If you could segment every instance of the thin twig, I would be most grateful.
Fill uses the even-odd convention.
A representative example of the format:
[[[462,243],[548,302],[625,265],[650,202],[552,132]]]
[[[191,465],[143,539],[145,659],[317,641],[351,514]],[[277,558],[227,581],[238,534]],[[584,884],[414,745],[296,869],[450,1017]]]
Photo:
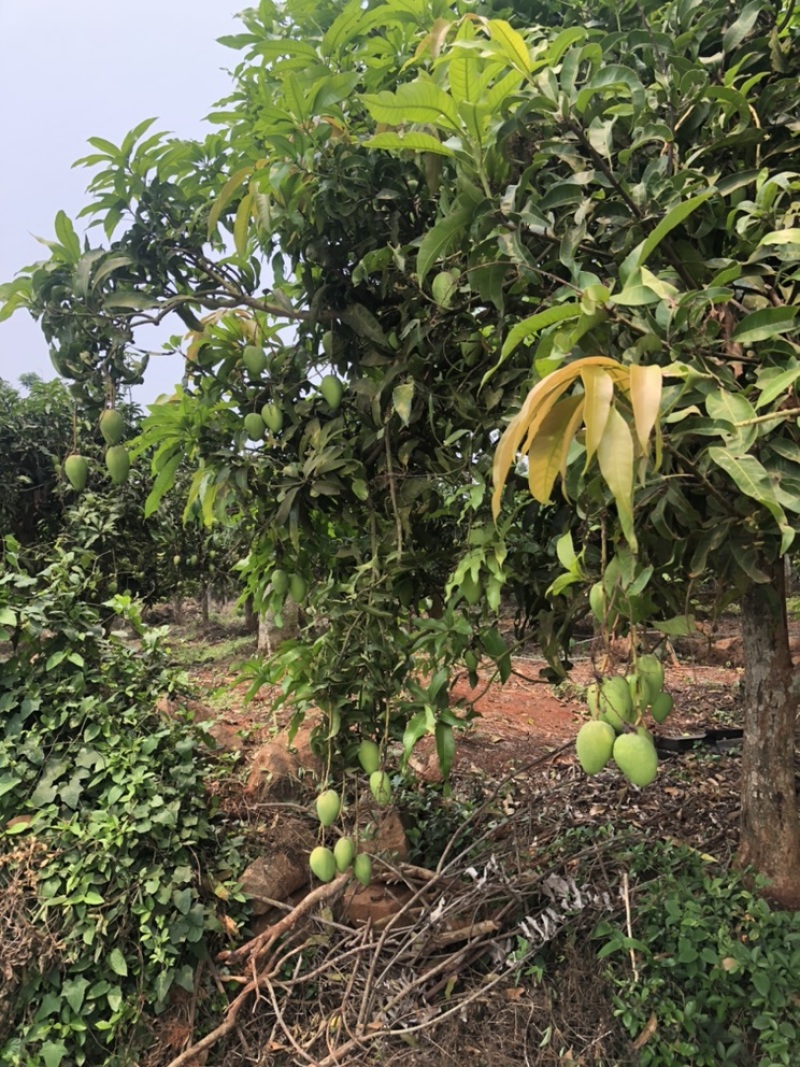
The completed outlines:
[[[622,888],[626,917],[626,929],[628,938],[632,941],[632,933],[631,914],[629,890],[628,874],[625,870],[622,877]],[[631,944],[629,948],[634,981],[638,983],[639,979],[639,974],[634,950]]]

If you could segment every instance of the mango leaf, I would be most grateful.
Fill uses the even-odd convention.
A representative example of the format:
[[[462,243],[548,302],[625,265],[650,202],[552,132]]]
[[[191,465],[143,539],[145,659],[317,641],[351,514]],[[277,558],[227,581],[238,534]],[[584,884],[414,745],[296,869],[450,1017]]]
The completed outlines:
[[[454,151],[435,136],[431,134],[417,131],[406,131],[400,130],[396,132],[382,132],[363,142],[365,147],[397,151],[404,150],[408,151],[429,152],[451,157],[455,155]]]
[[[695,618],[692,614],[675,616],[669,619],[657,621],[652,621],[651,625],[659,632],[669,636],[688,636],[695,632],[696,627]]]
[[[511,662],[509,649],[504,639],[496,627],[492,627],[482,633],[481,640],[486,653],[497,665],[501,681],[506,682],[511,673]]]
[[[625,420],[615,407],[611,409],[606,427],[597,450],[597,457],[601,473],[616,502],[618,516],[623,533],[632,551],[636,551],[637,545],[633,523],[633,501],[634,447],[630,430]]]
[[[578,112],[584,113],[592,98],[599,90],[618,87],[624,85],[630,92],[632,107],[635,113],[641,112],[645,105],[645,94],[643,85],[632,69],[620,64],[608,64],[601,69],[578,94],[575,100],[575,107]]]
[[[409,721],[404,731],[402,739],[403,755],[403,764],[407,763],[417,742],[426,734],[434,732],[437,724],[432,706],[426,704],[423,710],[416,713]]]
[[[770,574],[763,567],[763,558],[760,552],[751,544],[743,545],[733,538],[730,545],[732,556],[739,567],[755,584],[767,584],[772,580]]]
[[[124,253],[111,255],[104,259],[102,263],[93,274],[92,279],[92,288],[96,290],[104,279],[118,269],[133,265],[135,261],[130,255]]]
[[[233,233],[234,245],[237,253],[242,259],[245,255],[247,246],[247,233],[253,205],[253,193],[247,193],[241,200],[237,209],[234,222]]]
[[[435,735],[437,754],[439,765],[442,775],[446,779],[449,775],[455,753],[455,741],[453,727],[446,722],[438,721],[435,728]]]
[[[584,399],[581,395],[560,399],[543,419],[536,434],[533,438],[528,453],[528,484],[532,496],[542,504],[549,501],[555,479],[561,471],[562,457],[574,434],[576,427],[574,417],[576,413],[582,416]]]
[[[405,426],[408,426],[410,419],[415,387],[414,380],[398,386],[393,390],[392,399],[394,411],[396,412]]]
[[[744,395],[719,388],[709,393],[705,399],[706,410],[712,419],[721,423],[720,436],[727,439],[728,452],[742,454],[751,447],[757,435],[757,425],[738,427],[737,423],[746,422],[755,418],[755,410]],[[729,430],[725,430],[725,424],[730,426]]]
[[[745,38],[753,28],[764,5],[760,0],[755,1],[745,5],[739,16],[728,28],[723,37],[723,51],[727,53],[733,51]]]
[[[737,325],[731,336],[731,340],[744,344],[752,343],[768,339],[783,333],[788,332],[795,328],[795,319],[799,310],[797,306],[786,306],[766,308],[746,315]]]
[[[253,167],[249,165],[239,169],[227,180],[220,193],[213,203],[209,215],[207,227],[209,235],[213,232],[217,225],[221,216],[234,194],[244,182],[252,173]]]
[[[524,39],[506,20],[493,19],[488,21],[488,29],[492,40],[496,42],[511,65],[524,74],[529,74],[532,69],[529,51]]]
[[[678,204],[669,211],[643,242],[632,251],[620,267],[619,273],[623,283],[629,278],[633,271],[643,265],[665,237],[703,204],[707,200],[715,194],[715,190],[709,190]]]
[[[751,455],[733,456],[726,448],[712,447],[708,449],[709,459],[732,479],[743,494],[755,500],[768,510],[774,519],[781,533],[781,555],[786,552],[794,539],[794,530],[789,526],[785,512],[778,499],[767,471],[756,457]]]
[[[450,95],[431,82],[423,81],[416,81],[399,86],[396,93],[385,90],[375,94],[363,94],[361,99],[376,122],[394,126],[400,126],[410,123],[429,124],[454,131],[459,130],[460,124],[456,103]]]
[[[800,228],[795,227],[791,227],[768,233],[759,241],[759,246],[766,245],[793,244],[800,245]]]
[[[509,332],[502,347],[500,362],[484,377],[484,382],[514,350],[519,344],[538,333],[543,329],[558,322],[579,318],[581,314],[580,305],[573,303],[553,306],[526,318],[517,323]]]
[[[453,48],[449,54],[448,81],[451,94],[457,103],[468,101],[478,102],[480,98],[478,83],[483,63],[471,44],[460,46],[462,42],[474,42],[475,30],[472,22],[464,19],[459,26]]]
[[[627,286],[620,292],[610,296],[608,303],[621,306],[644,306],[652,304],[659,303],[662,298],[652,289],[648,286],[642,285]]]
[[[327,77],[316,83],[311,111],[313,115],[323,114],[334,105],[348,98],[357,87],[361,79],[361,75],[357,72],[342,72]]]
[[[58,212],[55,218],[55,232],[66,254],[66,258],[69,263],[76,264],[80,258],[80,243],[71,221],[63,210]]]
[[[420,246],[417,257],[416,268],[419,284],[421,285],[434,263],[440,258],[445,255],[458,236],[467,229],[473,218],[474,212],[473,208],[464,206],[457,209],[438,222],[434,226],[425,236]]]
[[[154,298],[144,293],[136,291],[118,291],[110,294],[103,301],[102,305],[104,310],[112,309],[129,310],[146,310],[155,307],[157,302]]]
[[[598,356],[584,358],[550,373],[531,389],[520,410],[511,421],[498,442],[493,461],[493,484],[492,509],[495,520],[499,513],[501,498],[509,467],[515,459],[522,440],[528,434],[522,451],[528,452],[541,423],[555,403],[586,366],[604,366],[612,373],[618,373],[627,379],[627,371],[616,361],[607,357]]]
[[[370,310],[360,303],[354,303],[347,306],[340,314],[341,321],[351,328],[356,334],[365,338],[382,349],[388,346],[386,337],[380,322]]]
[[[792,358],[785,369],[771,367],[760,370],[757,374],[756,388],[760,391],[755,406],[757,410],[771,403],[794,387],[800,375],[800,363]]]
[[[581,375],[585,393],[584,420],[586,428],[586,469],[597,450],[606,428],[614,395],[614,383],[612,377],[601,367],[587,367],[582,370]]]
[[[566,571],[576,570],[578,566],[578,558],[576,554],[572,537],[571,532],[569,530],[556,541],[556,554],[559,561]]]
[[[156,512],[163,497],[173,486],[176,472],[184,455],[179,449],[175,454],[166,461],[159,471],[144,505],[144,515],[146,519]]]
[[[647,455],[650,436],[657,422],[661,399],[663,380],[661,368],[657,366],[643,366],[634,364],[630,366],[630,395],[637,439],[642,452]]]

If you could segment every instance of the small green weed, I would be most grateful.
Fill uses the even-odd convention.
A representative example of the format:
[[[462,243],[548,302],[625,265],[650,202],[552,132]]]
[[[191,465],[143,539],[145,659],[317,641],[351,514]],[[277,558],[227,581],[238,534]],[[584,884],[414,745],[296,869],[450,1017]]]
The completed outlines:
[[[466,842],[469,817],[473,810],[473,803],[447,795],[447,787],[442,785],[427,785],[422,788],[413,788],[400,779],[395,782],[394,799],[403,820],[410,846],[410,861],[424,867],[435,868],[448,843],[462,832]],[[456,840],[456,851],[463,846]]]
[[[597,956],[608,961],[607,976],[613,986],[615,1013],[632,1038],[638,1037],[654,1014],[657,1028],[639,1051],[640,1067],[685,1063],[697,1067],[721,1067],[724,1063],[745,1067],[776,1067],[794,1064],[800,1043],[800,915],[772,910],[757,892],[746,887],[743,874],[730,871],[716,872],[692,851],[662,844],[632,857],[642,873],[655,876],[633,892],[633,937],[629,937],[619,923],[602,922],[594,933],[603,943]],[[631,950],[639,973],[632,974]]]

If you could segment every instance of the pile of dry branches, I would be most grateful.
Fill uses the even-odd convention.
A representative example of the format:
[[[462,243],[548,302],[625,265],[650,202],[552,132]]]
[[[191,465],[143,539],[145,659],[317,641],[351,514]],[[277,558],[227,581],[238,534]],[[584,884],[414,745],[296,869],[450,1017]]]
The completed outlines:
[[[518,990],[529,963],[566,928],[591,930],[600,914],[622,908],[619,873],[609,859],[620,843],[612,837],[600,838],[566,853],[551,854],[547,846],[562,832],[557,820],[544,818],[543,795],[518,800],[509,811],[496,789],[452,838],[434,871],[407,864],[375,863],[379,879],[398,900],[397,909],[381,923],[357,927],[343,920],[339,904],[350,883],[348,874],[314,890],[260,935],[237,949],[221,952],[214,966],[218,986],[238,987],[220,1024],[169,1061],[168,1067],[193,1067],[206,1061],[227,1064],[312,1064],[319,1067],[390,1060],[389,1051],[417,1044],[422,1035],[439,1031],[448,1019],[466,1021],[473,1006],[486,1003],[495,989]],[[590,1043],[608,1033],[607,1021],[592,1020],[593,1034],[581,1035]]]

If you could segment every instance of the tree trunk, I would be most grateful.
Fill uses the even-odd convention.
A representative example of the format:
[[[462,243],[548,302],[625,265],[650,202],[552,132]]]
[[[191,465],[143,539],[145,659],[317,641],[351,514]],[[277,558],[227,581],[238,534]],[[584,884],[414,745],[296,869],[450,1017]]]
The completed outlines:
[[[271,656],[276,646],[283,640],[297,637],[299,630],[299,614],[298,607],[291,598],[287,598],[282,608],[282,627],[277,627],[272,612],[267,612],[259,617],[257,650]]]
[[[745,670],[745,717],[742,762],[742,819],[739,863],[751,866],[771,880],[766,895],[785,908],[800,909],[800,828],[795,781],[796,700],[793,689],[793,667],[789,649],[785,594],[785,573],[783,559],[771,566],[772,582],[768,584],[753,584],[742,599],[742,628]]]
[[[259,621],[253,605],[253,596],[248,596],[244,603],[244,623],[246,632],[250,634],[257,634],[259,629]]]

